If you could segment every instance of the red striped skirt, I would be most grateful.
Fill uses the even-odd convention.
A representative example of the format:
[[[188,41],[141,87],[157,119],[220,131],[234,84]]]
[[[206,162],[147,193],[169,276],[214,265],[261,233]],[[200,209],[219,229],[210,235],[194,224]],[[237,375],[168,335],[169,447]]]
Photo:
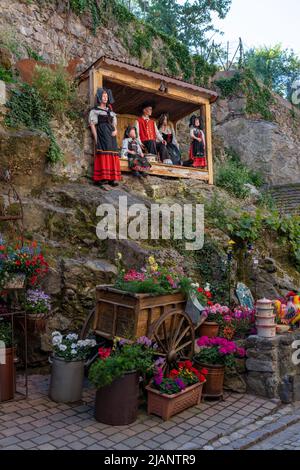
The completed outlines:
[[[101,151],[97,151],[95,155],[94,164],[94,181],[108,180],[109,181],[117,181],[121,180],[121,175],[119,155],[117,152]]]

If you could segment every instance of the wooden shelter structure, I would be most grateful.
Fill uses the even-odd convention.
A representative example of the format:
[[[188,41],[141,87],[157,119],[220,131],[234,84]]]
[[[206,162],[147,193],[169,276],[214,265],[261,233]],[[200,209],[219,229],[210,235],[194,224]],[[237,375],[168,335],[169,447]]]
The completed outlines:
[[[196,112],[201,114],[204,124],[204,130],[206,137],[206,142],[208,169],[203,169],[153,163],[150,174],[179,178],[188,178],[202,180],[213,184],[212,134],[211,127],[211,104],[217,100],[218,96],[216,92],[200,87],[188,82],[165,75],[147,70],[147,69],[105,56],[96,61],[79,76],[79,90],[82,95],[88,95],[91,108],[95,106],[95,100],[96,92],[99,87],[104,87],[112,90],[115,100],[114,109],[118,117],[118,143],[121,148],[124,131],[129,124],[133,124],[140,114],[140,108],[143,102],[150,100],[154,101],[156,105],[153,114],[153,118],[157,118],[164,112],[168,113],[175,129],[178,121]],[[121,172],[129,171],[127,159],[121,159]]]

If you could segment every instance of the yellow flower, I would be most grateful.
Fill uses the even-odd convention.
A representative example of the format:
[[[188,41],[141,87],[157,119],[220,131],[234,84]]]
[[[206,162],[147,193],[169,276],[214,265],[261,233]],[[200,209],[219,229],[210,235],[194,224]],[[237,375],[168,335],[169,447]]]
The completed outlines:
[[[122,258],[122,253],[118,252],[117,255],[117,257],[120,261]]]
[[[232,246],[236,244],[236,242],[232,240],[231,239],[228,243],[228,245],[231,245]]]
[[[154,265],[156,262],[154,256],[150,256],[148,260],[150,265]]]

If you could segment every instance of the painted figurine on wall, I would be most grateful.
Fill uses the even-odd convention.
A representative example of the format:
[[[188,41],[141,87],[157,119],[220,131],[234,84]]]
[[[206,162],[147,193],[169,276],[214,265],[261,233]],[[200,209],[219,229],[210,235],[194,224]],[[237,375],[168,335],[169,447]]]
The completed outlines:
[[[199,168],[203,168],[207,167],[205,135],[201,127],[201,117],[199,116],[193,115],[190,120],[190,132],[191,142],[189,156],[189,166]]]
[[[141,107],[142,116],[135,122],[135,126],[137,130],[137,137],[140,144],[144,152],[155,155],[159,154],[160,161],[163,162],[169,159],[168,152],[166,147],[167,143],[163,138],[157,127],[156,122],[151,118],[154,106],[153,102],[147,101]]]
[[[169,157],[173,165],[181,165],[181,155],[175,133],[175,130],[173,125],[169,119],[169,115],[165,113],[160,116],[158,123],[158,129],[161,134],[163,138],[167,143],[166,145]]]
[[[134,176],[139,177],[146,177],[149,170],[151,166],[147,159],[144,155],[141,147],[137,139],[137,135],[135,127],[131,126],[128,126],[125,132],[122,147],[122,151],[121,156],[128,159],[128,166],[132,171]]]
[[[116,136],[117,136],[117,121],[116,114],[112,111],[113,97],[111,91],[103,88],[98,88],[96,96],[97,106],[89,112],[89,122],[91,130],[95,143],[94,175],[93,178],[95,183],[104,189],[110,189],[105,185],[118,186],[118,182],[121,178],[119,154]]]

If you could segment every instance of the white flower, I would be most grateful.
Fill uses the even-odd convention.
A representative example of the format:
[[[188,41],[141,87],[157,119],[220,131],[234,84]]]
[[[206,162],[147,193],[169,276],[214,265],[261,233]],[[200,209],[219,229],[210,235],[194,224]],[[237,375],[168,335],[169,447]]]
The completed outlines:
[[[77,354],[77,350],[73,349],[72,348],[71,353],[72,355],[76,355]]]
[[[194,283],[190,285],[194,288],[199,288],[200,286],[200,284],[198,283]]]
[[[66,339],[72,341],[76,341],[78,339],[78,335],[75,333],[69,333],[66,337]]]
[[[206,283],[206,285],[204,289],[206,292],[210,292],[210,284],[208,283]]]
[[[92,339],[87,339],[85,340],[79,340],[77,344],[77,345],[79,348],[94,347],[96,345],[96,341]]]
[[[54,336],[52,339],[52,344],[55,346],[60,345],[62,341],[62,337],[60,334],[60,336],[56,335],[58,336]]]
[[[62,351],[66,351],[67,347],[66,345],[62,344],[59,345],[59,350]]]
[[[55,331],[53,332],[52,333],[52,337],[57,336],[62,336],[60,332],[56,331]]]
[[[72,343],[71,345],[71,349],[76,349],[77,348],[77,344],[76,343]]]

